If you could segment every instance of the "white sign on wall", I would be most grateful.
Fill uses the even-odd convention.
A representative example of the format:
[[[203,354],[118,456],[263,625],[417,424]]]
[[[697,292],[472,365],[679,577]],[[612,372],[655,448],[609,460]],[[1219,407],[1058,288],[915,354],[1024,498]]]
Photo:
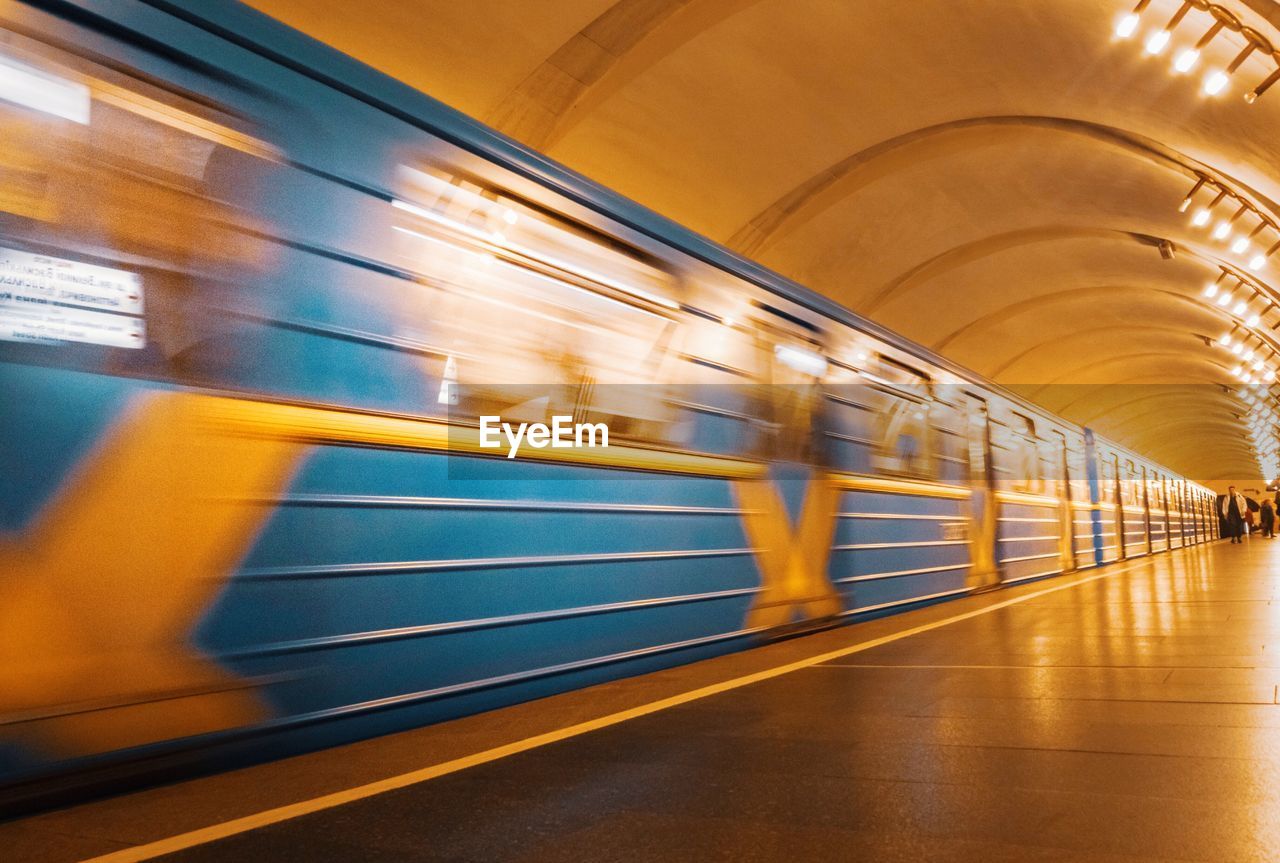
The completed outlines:
[[[130,272],[4,248],[0,248],[0,339],[48,343],[83,342],[129,348],[142,348],[145,344],[145,327],[143,319],[143,291],[140,276]]]

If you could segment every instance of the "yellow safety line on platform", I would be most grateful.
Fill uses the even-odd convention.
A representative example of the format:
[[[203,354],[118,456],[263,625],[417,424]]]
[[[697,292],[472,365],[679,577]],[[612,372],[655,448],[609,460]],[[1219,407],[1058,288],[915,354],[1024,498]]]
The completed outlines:
[[[1150,557],[1138,561],[973,610],[786,664],[711,685],[456,759],[396,776],[257,813],[89,859],[81,863],[135,863],[216,841],[246,832],[403,788],[634,719],[867,650],[1057,592],[1114,576],[1150,562]]]

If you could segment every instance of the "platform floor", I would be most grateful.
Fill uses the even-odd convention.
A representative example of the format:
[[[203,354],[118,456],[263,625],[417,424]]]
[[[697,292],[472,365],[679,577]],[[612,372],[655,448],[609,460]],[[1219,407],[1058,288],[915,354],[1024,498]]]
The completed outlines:
[[[171,861],[522,861],[701,860],[1246,861],[1280,859],[1280,601],[1280,542],[1254,539],[1242,546],[1219,543],[1029,584],[395,736],[1,824],[0,856],[7,860],[156,859]],[[455,770],[393,778],[454,759]],[[410,785],[374,794],[386,780]]]

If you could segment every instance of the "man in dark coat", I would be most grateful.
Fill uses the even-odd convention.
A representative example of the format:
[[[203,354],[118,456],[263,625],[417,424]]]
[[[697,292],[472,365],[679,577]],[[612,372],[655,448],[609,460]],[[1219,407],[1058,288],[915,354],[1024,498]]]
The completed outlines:
[[[1227,493],[1222,499],[1220,512],[1227,524],[1227,534],[1233,544],[1243,542],[1242,537],[1244,521],[1244,515],[1248,507],[1247,502],[1243,496],[1237,493],[1234,486],[1230,486]]]

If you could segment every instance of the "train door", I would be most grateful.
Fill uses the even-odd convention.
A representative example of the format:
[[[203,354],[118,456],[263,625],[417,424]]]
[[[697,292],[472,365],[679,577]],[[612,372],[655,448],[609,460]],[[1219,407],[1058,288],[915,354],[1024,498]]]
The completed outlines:
[[[1149,503],[1151,547],[1153,552],[1159,552],[1168,550],[1168,543],[1166,515],[1162,493],[1163,479],[1158,471],[1152,470],[1148,476],[1147,489]]]
[[[1188,481],[1183,480],[1180,484],[1182,506],[1183,510],[1184,536],[1188,545],[1193,545],[1197,543],[1197,534],[1194,513],[1191,504],[1191,490]]]
[[[1123,543],[1121,521],[1121,513],[1118,456],[1113,452],[1105,452],[1100,458],[1102,498],[1100,502],[1102,517],[1102,540],[1103,562],[1113,562],[1120,558]]]
[[[1140,486],[1138,492],[1141,498],[1140,502],[1143,512],[1143,520],[1144,524],[1146,553],[1150,554],[1154,551],[1152,543],[1152,502],[1150,494],[1150,486],[1147,467],[1143,466],[1140,470]]]
[[[1168,492],[1168,479],[1167,475],[1161,475],[1158,480],[1157,493],[1159,497],[1162,514],[1162,523],[1164,539],[1164,550],[1168,551],[1173,548],[1173,535],[1171,521],[1170,503]]]
[[[1072,531],[1074,539],[1074,556],[1077,567],[1094,565],[1097,560],[1093,543],[1093,498],[1092,489],[1096,482],[1096,470],[1091,469],[1084,435],[1074,435],[1070,437],[1068,454],[1069,472],[1068,483],[1070,490],[1072,517]]]
[[[1071,449],[1066,434],[1060,430],[1054,428],[1050,433],[1054,451],[1053,456],[1057,461],[1056,494],[1059,501],[1058,512],[1059,520],[1058,524],[1060,564],[1063,571],[1068,572],[1077,569],[1075,547],[1075,512],[1073,504],[1073,491],[1071,471]]]
[[[1084,454],[1089,494],[1089,511],[1093,553],[1095,565],[1100,565],[1104,558],[1101,515],[1102,483],[1100,473],[1100,460],[1093,431],[1088,428],[1084,428]]]
[[[1195,518],[1194,511],[1191,506],[1190,489],[1187,481],[1181,481],[1180,486],[1180,497],[1182,509],[1184,544],[1193,545],[1196,541]]]
[[[998,513],[993,470],[989,405],[985,398],[966,392],[964,399],[971,495],[970,506],[970,548],[971,562],[969,585],[974,590],[992,587],[1001,582],[996,560]]]
[[[1171,504],[1173,508],[1176,525],[1177,546],[1181,548],[1187,544],[1186,533],[1186,521],[1183,503],[1182,486],[1182,480],[1176,479],[1172,481],[1171,495],[1172,499]]]
[[[827,460],[826,441],[822,436],[828,421],[821,414],[827,407],[822,395],[822,383],[831,369],[824,350],[825,334],[816,326],[785,311],[763,303],[756,303],[760,312],[751,318],[757,342],[756,358],[757,378],[761,386],[754,388],[754,402],[746,411],[758,417],[752,449],[756,455],[773,460],[803,464]]]
[[[1181,548],[1187,545],[1185,508],[1183,501],[1183,487],[1182,480],[1176,478],[1172,483],[1172,505],[1175,513],[1177,541],[1177,546]]]
[[[1176,527],[1174,503],[1171,497],[1171,481],[1168,476],[1164,475],[1161,480],[1160,491],[1164,513],[1164,520],[1166,543],[1166,550],[1171,550],[1176,547]]]
[[[1194,545],[1197,541],[1196,516],[1192,503],[1191,489],[1188,482],[1184,480],[1180,485],[1180,495],[1183,517],[1183,533],[1186,545]]]
[[[1146,513],[1140,497],[1141,483],[1139,468],[1132,459],[1125,459],[1123,467],[1123,477],[1121,481],[1122,527],[1124,538],[1123,557],[1128,558],[1141,556],[1147,553],[1146,538]]]

